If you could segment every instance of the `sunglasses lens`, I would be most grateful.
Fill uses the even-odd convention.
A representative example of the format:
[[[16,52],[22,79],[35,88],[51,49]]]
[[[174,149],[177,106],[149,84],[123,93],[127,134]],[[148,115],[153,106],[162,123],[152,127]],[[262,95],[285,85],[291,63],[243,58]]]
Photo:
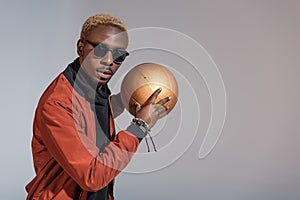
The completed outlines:
[[[125,60],[126,56],[130,55],[129,54],[128,52],[124,50],[117,49],[113,51],[113,58],[115,63],[121,63]]]
[[[115,63],[122,63],[129,54],[128,52],[122,49],[116,49],[112,51],[112,53],[113,59]],[[103,44],[99,43],[95,48],[94,46],[94,55],[99,58],[105,57],[104,56],[108,53],[106,52],[110,51],[108,47],[107,47]]]
[[[108,50],[109,49],[105,46],[101,44],[97,45],[94,49],[94,54],[95,56],[100,58],[106,55],[106,54]]]

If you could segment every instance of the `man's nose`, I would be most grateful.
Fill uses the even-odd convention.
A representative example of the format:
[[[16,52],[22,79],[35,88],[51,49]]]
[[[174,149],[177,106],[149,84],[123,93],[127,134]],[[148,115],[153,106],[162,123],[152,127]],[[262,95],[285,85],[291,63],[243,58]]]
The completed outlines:
[[[111,66],[113,65],[113,56],[111,51],[107,51],[107,53],[101,58],[100,63],[104,65]]]

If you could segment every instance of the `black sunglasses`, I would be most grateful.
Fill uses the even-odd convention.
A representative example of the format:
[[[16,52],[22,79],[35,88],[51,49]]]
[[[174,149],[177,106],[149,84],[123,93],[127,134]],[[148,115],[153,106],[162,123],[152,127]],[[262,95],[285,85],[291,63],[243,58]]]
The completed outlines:
[[[82,39],[82,42],[92,45],[94,49],[94,55],[99,58],[105,57],[104,56],[108,53],[106,52],[111,51],[112,53],[114,63],[118,64],[122,63],[129,54],[126,50],[117,48],[112,50],[105,45],[106,44],[100,43],[94,43],[89,41],[85,39]]]

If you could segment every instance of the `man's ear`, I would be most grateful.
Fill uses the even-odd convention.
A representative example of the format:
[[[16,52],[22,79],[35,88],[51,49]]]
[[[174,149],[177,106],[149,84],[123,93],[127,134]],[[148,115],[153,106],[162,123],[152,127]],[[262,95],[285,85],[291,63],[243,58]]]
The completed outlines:
[[[80,38],[77,42],[77,52],[78,56],[82,57],[83,55],[83,50],[84,44]]]

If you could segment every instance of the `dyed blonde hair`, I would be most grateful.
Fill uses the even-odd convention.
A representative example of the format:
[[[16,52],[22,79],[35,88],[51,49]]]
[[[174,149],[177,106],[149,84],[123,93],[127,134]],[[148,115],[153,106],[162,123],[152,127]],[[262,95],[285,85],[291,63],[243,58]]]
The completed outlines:
[[[118,18],[110,14],[103,13],[105,14],[97,14],[89,17],[83,24],[80,36],[81,39],[86,39],[87,37],[90,33],[91,32],[100,25],[111,26],[118,28],[126,33],[127,41],[128,39],[128,31],[124,23]]]

